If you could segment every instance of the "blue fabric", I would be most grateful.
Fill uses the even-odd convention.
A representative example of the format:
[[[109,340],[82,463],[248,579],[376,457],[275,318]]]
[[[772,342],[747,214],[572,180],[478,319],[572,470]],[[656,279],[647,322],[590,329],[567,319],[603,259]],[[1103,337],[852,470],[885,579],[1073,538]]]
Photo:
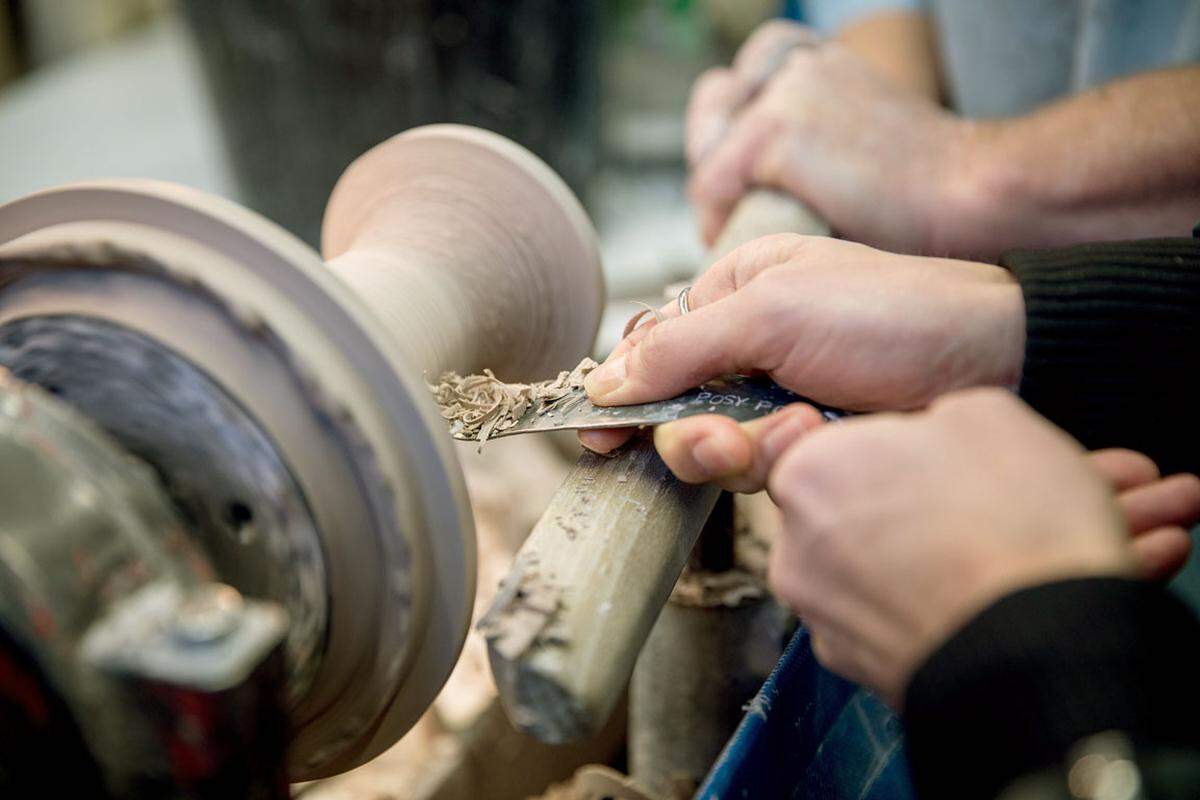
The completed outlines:
[[[702,800],[734,800],[740,798],[802,800],[911,800],[914,796],[907,769],[900,721],[874,696],[825,670],[815,660],[807,632],[801,628],[795,635],[695,797]]]
[[[840,29],[863,18],[877,13],[904,10],[916,10],[922,8],[922,0],[802,0],[799,4],[804,21],[821,32],[830,35],[836,34]]]
[[[1045,103],[1136,72],[1200,60],[1200,2],[1196,0],[966,0],[926,0],[937,31],[948,89],[955,109],[969,117],[1007,116],[1025,113]]]
[[[1008,116],[1026,113],[1049,101],[1141,71],[1200,61],[1200,0],[963,0],[799,0],[799,18],[829,36],[848,25],[879,12],[924,9],[936,28],[942,67],[953,108],[968,117]]]

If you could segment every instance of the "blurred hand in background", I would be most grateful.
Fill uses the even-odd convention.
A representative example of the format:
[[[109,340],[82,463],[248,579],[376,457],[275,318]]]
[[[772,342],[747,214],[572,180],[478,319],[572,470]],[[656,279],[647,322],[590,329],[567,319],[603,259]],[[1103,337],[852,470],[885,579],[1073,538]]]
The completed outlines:
[[[686,150],[692,173],[689,189],[705,243],[712,244],[739,199],[753,186],[777,188],[805,200],[841,234],[879,247],[908,252],[930,251],[935,234],[931,222],[961,170],[960,159],[974,128],[925,96],[896,87],[848,49],[835,42],[822,42],[811,30],[792,23],[771,22],[747,40],[729,69],[709,69],[695,83],[687,115]]]
[[[686,119],[686,150],[691,172],[689,190],[704,240],[711,245],[740,198],[754,187],[773,188],[795,196],[827,220],[839,236],[895,251],[990,260],[1006,249],[1180,234],[1192,227],[1200,208],[1200,131],[1185,101],[1200,91],[1200,67],[1190,65],[1130,75],[1015,115],[974,119],[962,117],[939,106],[937,61],[927,23],[920,14],[872,20],[827,41],[797,23],[768,22],[748,39],[729,68],[710,69],[695,82]]]

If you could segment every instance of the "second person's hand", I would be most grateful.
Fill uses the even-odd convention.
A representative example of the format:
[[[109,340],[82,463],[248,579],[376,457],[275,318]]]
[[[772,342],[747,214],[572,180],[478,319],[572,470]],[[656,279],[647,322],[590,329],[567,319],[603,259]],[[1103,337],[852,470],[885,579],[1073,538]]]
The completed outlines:
[[[1092,576],[1163,577],[1163,567],[1178,566],[1190,546],[1186,531],[1200,514],[1200,481],[1188,474],[1160,480],[1150,460],[1124,450],[1086,456],[1080,445],[1006,392],[993,389],[954,393],[919,414],[883,414],[830,426],[790,447],[771,468],[769,491],[784,513],[781,531],[772,547],[769,577],[773,592],[807,622],[818,660],[836,673],[874,689],[897,708],[910,676],[924,659],[974,614],[1013,590],[1059,580]]]
[[[836,42],[821,42],[814,32],[795,23],[774,22],[763,25],[744,45],[729,69],[711,69],[696,81],[687,112],[687,152],[692,170],[689,193],[698,214],[702,236],[711,245],[739,200],[754,187],[775,188],[799,198],[848,238],[903,252],[977,252],[960,236],[967,228],[957,221],[973,207],[983,125],[957,117],[926,98],[891,85],[866,62]]]

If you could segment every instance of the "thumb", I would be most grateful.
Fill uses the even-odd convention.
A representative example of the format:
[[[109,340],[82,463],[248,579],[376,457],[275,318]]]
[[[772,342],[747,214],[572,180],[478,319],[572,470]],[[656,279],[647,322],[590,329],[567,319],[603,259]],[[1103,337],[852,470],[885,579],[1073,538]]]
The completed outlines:
[[[609,406],[655,401],[675,396],[706,381],[723,375],[755,369],[752,337],[746,334],[748,317],[740,312],[744,296],[737,292],[683,316],[673,317],[652,326],[640,340],[623,352],[619,351],[586,376],[584,385],[590,399],[597,405]]]

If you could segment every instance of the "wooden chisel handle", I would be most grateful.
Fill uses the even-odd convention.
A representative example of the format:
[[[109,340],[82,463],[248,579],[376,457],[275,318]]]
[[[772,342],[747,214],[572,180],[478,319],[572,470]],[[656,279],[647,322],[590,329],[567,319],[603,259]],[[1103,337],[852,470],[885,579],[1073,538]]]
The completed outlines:
[[[603,725],[624,690],[644,642],[680,574],[721,490],[713,485],[689,485],[676,480],[646,439],[637,439],[609,459],[586,452],[574,466],[518,554],[481,626],[488,637],[490,662],[503,705],[514,725],[546,742],[565,742],[585,737]],[[792,197],[760,189],[747,195],[738,205],[708,257],[707,264],[745,242],[770,233],[789,232],[823,235],[830,229]]]
[[[794,233],[812,235],[830,235],[830,226],[794,197],[773,190],[759,189],[747,194],[737,205],[715,243],[708,253],[704,268],[737,247],[759,237],[777,233]]]

